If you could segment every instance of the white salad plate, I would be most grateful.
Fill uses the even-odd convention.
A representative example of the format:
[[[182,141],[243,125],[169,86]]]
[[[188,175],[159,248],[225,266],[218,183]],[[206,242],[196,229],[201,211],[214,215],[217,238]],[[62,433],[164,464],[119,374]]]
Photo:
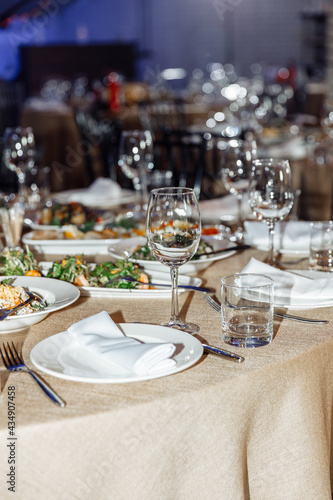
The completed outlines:
[[[142,375],[132,372],[125,375],[110,364],[85,349],[72,339],[67,332],[62,332],[41,341],[31,350],[30,357],[33,364],[40,370],[50,375],[67,380],[92,383],[126,383],[154,379],[175,374],[192,366],[202,357],[203,347],[200,341],[194,337],[183,332],[163,326],[147,324],[118,324],[120,328],[126,336],[148,343],[158,343],[171,342],[176,345],[176,350],[172,358],[176,362],[175,365],[161,372],[148,375]]]
[[[110,196],[109,198],[98,197],[98,194],[94,199],[90,194],[89,199],[86,195],[88,189],[75,189],[61,192],[55,194],[54,198],[57,202],[66,204],[73,201],[74,202],[82,203],[84,205],[88,207],[105,209],[112,208],[118,205],[122,204],[126,204],[135,202],[138,198],[137,192],[132,191],[123,189],[119,194]]]
[[[133,237],[133,238],[114,241],[109,245],[108,250],[109,254],[115,259],[123,259],[126,253],[132,254],[137,248],[145,245],[147,241],[145,237]],[[235,249],[221,253],[212,255],[203,256],[196,260],[191,260],[184,265],[180,266],[179,271],[183,274],[188,274],[195,273],[209,266],[212,262],[229,257],[235,253]],[[138,264],[144,267],[148,270],[157,270],[163,272],[169,272],[169,268],[158,261],[154,260],[142,260],[129,257],[129,260]],[[213,250],[218,250],[230,247],[234,247],[236,244],[225,239],[218,239],[213,236],[204,236],[201,238],[213,247]]]
[[[169,275],[164,272],[160,272],[155,270],[143,269],[150,277],[150,282],[170,285],[170,287],[159,287],[147,289],[125,289],[113,288],[91,287],[76,287],[79,289],[82,296],[109,298],[145,298],[150,297],[161,298],[170,297],[171,293],[171,279]],[[198,278],[180,275],[179,274],[178,283],[178,289],[179,293],[191,291],[181,287],[184,285],[201,286],[202,280]],[[45,275],[52,265],[52,262],[40,262],[39,267]]]
[[[34,239],[34,231],[24,234],[21,241],[39,254],[47,255],[50,254],[60,254],[69,255],[73,254],[86,255],[99,255],[108,254],[108,247],[113,243],[120,240],[118,239],[61,239],[61,231],[59,231],[59,239]]]
[[[19,331],[29,327],[43,320],[49,314],[64,308],[74,303],[80,296],[80,292],[77,287],[69,283],[49,278],[39,277],[11,277],[5,276],[1,281],[11,280],[10,284],[13,286],[19,286],[28,291],[35,292],[42,297],[48,306],[36,312],[12,315],[0,322],[0,333],[6,333]]]

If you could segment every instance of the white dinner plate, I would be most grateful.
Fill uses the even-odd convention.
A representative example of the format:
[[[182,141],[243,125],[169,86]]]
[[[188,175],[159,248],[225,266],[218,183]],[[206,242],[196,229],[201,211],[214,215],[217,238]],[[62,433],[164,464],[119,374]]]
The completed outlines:
[[[126,204],[135,202],[139,198],[136,192],[129,190],[122,190],[120,196],[113,196],[107,199],[100,198],[99,200],[97,195],[95,202],[90,201],[84,203],[80,201],[80,196],[88,191],[85,189],[75,189],[73,190],[69,190],[57,193],[54,194],[54,199],[60,203],[67,203],[71,201],[76,201],[88,207],[93,208],[98,208],[105,209],[112,208],[121,204]]]
[[[22,238],[22,242],[38,253],[46,255],[49,254],[57,254],[70,255],[74,254],[85,255],[97,255],[108,254],[108,247],[119,239],[61,239],[61,233],[59,230],[59,239],[46,239],[44,240],[34,239],[34,231],[25,234]]]
[[[169,287],[158,287],[151,289],[124,289],[112,288],[90,287],[76,287],[79,289],[82,296],[109,298],[145,298],[150,297],[161,298],[170,297],[171,293],[171,286]],[[202,280],[198,278],[180,275],[178,276],[178,289],[179,293],[191,291],[181,287],[184,285],[201,286]],[[151,277],[151,282],[171,285],[171,278],[164,272],[153,270],[143,269]],[[45,275],[53,263],[50,262],[40,262],[39,266],[44,275]]]
[[[124,258],[124,251],[131,253],[138,247],[144,246],[147,241],[145,237],[132,237],[134,238],[113,241],[108,248],[108,252],[113,258],[118,260]],[[181,266],[179,269],[182,274],[188,274],[195,273],[209,266],[212,262],[229,257],[235,253],[235,250],[231,250],[223,253],[213,255],[209,257],[209,255],[201,257],[197,260],[192,260]],[[169,269],[158,261],[153,261],[130,258],[128,259],[144,267],[148,270],[157,270],[163,272],[169,272]],[[211,244],[214,250],[217,250],[230,247],[234,247],[235,243],[229,241],[224,239],[218,239],[213,236],[203,236],[202,239]]]
[[[126,383],[153,379],[171,375],[184,370],[195,364],[201,357],[203,353],[203,347],[200,341],[189,334],[163,326],[147,324],[118,324],[120,328],[126,336],[131,337],[143,342],[161,343],[170,341],[176,345],[176,350],[172,358],[177,363],[170,368],[157,374],[145,375],[139,375],[133,372],[125,375],[118,372],[116,368],[101,360],[97,365],[93,359],[94,355],[76,343],[74,348],[73,341],[67,332],[62,332],[43,340],[32,348],[30,355],[31,362],[40,370],[55,377],[73,381],[93,383]],[[59,361],[60,352],[62,361],[66,361],[66,369]]]
[[[39,311],[26,314],[9,316],[4,320],[0,322],[0,333],[5,333],[19,331],[29,327],[41,321],[49,314],[64,308],[75,302],[80,297],[80,291],[73,285],[69,283],[48,278],[40,277],[7,277],[2,277],[3,281],[12,278],[11,285],[24,287],[28,291],[35,292],[44,299],[48,306]]]

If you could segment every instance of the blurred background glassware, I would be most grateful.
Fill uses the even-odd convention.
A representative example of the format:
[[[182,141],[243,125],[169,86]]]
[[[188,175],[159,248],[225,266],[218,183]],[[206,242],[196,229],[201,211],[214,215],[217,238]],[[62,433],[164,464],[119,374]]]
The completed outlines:
[[[27,173],[32,170],[35,164],[35,140],[33,131],[31,127],[17,127],[13,128],[6,128],[4,133],[3,156],[4,164],[6,168],[16,173],[18,182],[18,196],[20,202],[25,203],[25,190]]]
[[[221,281],[221,304],[222,326],[222,337],[225,342],[232,345],[245,348],[252,347],[259,347],[269,344],[273,338],[273,280],[268,276],[257,274],[237,274],[225,277]]]
[[[31,210],[42,209],[45,205],[47,201],[50,197],[50,167],[46,166],[41,167],[35,164],[32,169],[29,169],[26,174],[26,180],[24,188],[24,198],[26,205],[26,211]]]
[[[5,206],[1,206],[0,211],[0,220],[2,228],[5,244],[8,248],[14,248],[19,246],[22,233],[23,223],[25,211],[23,205],[19,202],[17,200],[15,196],[9,195],[11,196],[6,197]]]
[[[269,249],[266,262],[272,266],[276,266],[276,257],[274,249],[274,241],[275,225],[276,221],[283,220],[290,212],[292,208],[294,199],[294,191],[292,185],[291,169],[288,160],[278,160],[270,158],[266,159],[258,159],[254,161],[250,179],[249,190],[248,188],[250,206],[253,212],[258,219],[263,221],[268,225],[269,235]]]
[[[228,143],[222,159],[222,165],[221,174],[223,183],[226,189],[237,197],[238,203],[238,221],[239,227],[238,231],[243,232],[244,230],[244,220],[242,208],[242,204],[244,195],[247,191],[249,185],[249,181],[252,165],[252,163],[257,156],[257,145],[255,140],[251,140],[232,139]]]
[[[310,224],[310,245],[309,268],[314,271],[333,272],[333,221],[317,221]]]
[[[147,177],[153,168],[153,141],[151,132],[147,130],[143,131],[135,130],[130,131],[123,131],[121,134],[119,146],[119,155],[118,164],[125,176],[132,180],[134,188],[140,192],[140,205],[136,210],[136,216],[145,216],[148,198],[147,186],[148,182]]]
[[[182,321],[179,314],[178,299],[178,268],[191,259],[197,250],[201,236],[201,222],[198,202],[194,190],[189,188],[172,187],[151,190],[147,213],[146,234],[149,247],[153,254],[159,262],[170,268],[172,287],[172,304],[170,321],[164,325],[192,334],[199,332],[198,325]]]

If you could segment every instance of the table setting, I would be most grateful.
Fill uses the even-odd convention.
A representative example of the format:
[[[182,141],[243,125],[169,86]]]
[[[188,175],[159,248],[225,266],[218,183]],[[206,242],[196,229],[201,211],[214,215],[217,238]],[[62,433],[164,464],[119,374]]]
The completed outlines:
[[[111,488],[117,498],[169,498],[173,496],[200,498],[203,490],[211,498],[219,498],[220,490],[230,491],[230,498],[258,498],[277,497],[294,500],[296,494],[325,496],[330,487],[330,403],[333,393],[331,378],[333,341],[330,329],[333,284],[330,272],[309,269],[312,223],[287,219],[293,202],[288,162],[282,165],[275,161],[267,166],[257,165],[256,176],[247,173],[248,190],[242,192],[242,213],[234,193],[221,200],[198,201],[192,188],[168,187],[152,190],[145,212],[144,234],[118,233],[112,238],[63,239],[59,236],[69,229],[66,224],[55,229],[56,239],[32,239],[32,231],[50,231],[37,221],[35,227],[23,228],[22,248],[12,245],[0,253],[0,280],[40,295],[47,305],[36,313],[10,315],[0,323],[1,343],[1,398],[7,401],[9,388],[15,388],[20,452],[20,489],[26,496],[35,484],[35,499],[43,498],[46,489],[60,484],[73,499],[87,486],[92,498],[107,497]],[[110,180],[100,179],[83,192],[66,192],[57,197],[58,203],[77,203],[93,210],[105,210],[110,220],[94,220],[95,231],[114,223],[120,212],[127,216],[132,199]],[[18,351],[20,363],[39,375],[61,400],[62,404],[41,394],[39,386],[13,368],[9,347]],[[8,438],[8,416],[1,415],[1,440]],[[47,464],[53,471],[52,479],[44,464],[50,442],[56,451]],[[148,245],[151,255],[141,259],[135,254]],[[289,256],[306,258],[292,267],[287,264]],[[327,239],[332,228],[321,228]],[[228,227],[227,216],[238,222]],[[194,259],[203,243],[203,254]],[[167,446],[173,436],[172,454]],[[213,311],[208,298],[218,305]],[[13,260],[17,274],[11,274]],[[200,463],[204,453],[208,463]],[[33,469],[29,461],[40,464]],[[216,462],[221,473],[216,477]],[[211,215],[217,223],[208,222]]]

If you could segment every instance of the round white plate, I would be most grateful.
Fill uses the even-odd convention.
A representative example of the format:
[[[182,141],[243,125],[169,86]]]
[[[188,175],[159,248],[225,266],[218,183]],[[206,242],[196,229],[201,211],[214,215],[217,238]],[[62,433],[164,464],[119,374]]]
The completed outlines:
[[[88,207],[95,208],[102,208],[106,209],[114,207],[121,204],[126,204],[135,202],[139,198],[136,192],[129,190],[122,190],[121,195],[116,197],[112,197],[105,199],[96,197],[96,200],[93,202],[87,202],[85,203],[80,201],[80,197],[88,191],[85,189],[76,189],[74,190],[69,190],[57,193],[54,195],[54,199],[60,203],[67,203],[71,201],[76,201]]]
[[[124,289],[112,288],[90,287],[78,287],[81,293],[81,296],[100,297],[105,298],[145,298],[149,297],[154,298],[170,298],[171,292],[171,287],[158,287],[151,289]],[[201,286],[202,280],[198,278],[180,275],[178,276],[178,289],[179,293],[191,291],[181,287],[184,285]],[[153,270],[144,269],[149,275],[153,283],[158,283],[171,285],[171,280],[170,276],[164,272],[160,272]],[[53,263],[50,262],[40,262],[39,267],[45,275]]]
[[[61,281],[49,278],[39,277],[3,277],[2,279],[12,278],[11,285],[24,287],[28,291],[35,292],[43,298],[48,305],[42,310],[27,314],[9,316],[4,320],[0,322],[0,333],[5,333],[19,331],[29,327],[43,320],[49,313],[57,311],[66,307],[75,302],[80,297],[80,292],[74,285]]]
[[[34,235],[32,231],[23,235],[22,242],[40,254],[60,254],[69,255],[73,254],[86,255],[108,255],[108,247],[113,243],[120,240],[116,239],[54,239],[44,240],[34,239]]]
[[[109,255],[118,260],[124,258],[124,251],[131,253],[138,247],[145,245],[147,241],[145,237],[132,237],[134,238],[113,241],[108,248]],[[222,259],[226,258],[232,255],[237,251],[231,250],[230,252],[226,252],[209,257],[209,254],[197,260],[192,260],[181,266],[179,269],[182,274],[188,274],[195,273],[207,267],[213,262]],[[148,270],[157,270],[161,272],[169,272],[169,268],[158,261],[153,261],[130,258],[128,259],[144,267]],[[218,239],[211,236],[204,236],[201,238],[213,246],[214,250],[218,250],[236,245],[228,240]]]
[[[147,324],[118,324],[120,328],[126,336],[131,337],[143,342],[154,342],[158,343],[171,342],[176,345],[176,351],[172,358],[177,362],[173,367],[157,374],[141,376],[135,373],[121,374],[114,368],[103,361],[98,364],[91,359],[93,355],[76,343],[74,348],[73,341],[67,332],[62,332],[43,340],[32,349],[30,355],[31,362],[40,370],[55,377],[73,381],[93,383],[122,383],[135,382],[168,376],[184,370],[195,364],[201,357],[203,353],[203,347],[200,341],[189,334],[163,326]],[[60,352],[61,353],[62,365],[58,360]],[[66,360],[66,369],[63,365]]]

